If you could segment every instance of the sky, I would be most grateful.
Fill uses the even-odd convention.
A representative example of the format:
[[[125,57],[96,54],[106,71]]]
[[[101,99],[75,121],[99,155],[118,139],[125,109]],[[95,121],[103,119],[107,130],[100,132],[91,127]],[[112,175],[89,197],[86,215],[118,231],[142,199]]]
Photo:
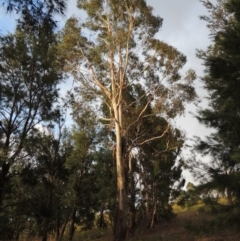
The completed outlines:
[[[206,10],[202,3],[198,0],[147,0],[147,3],[154,8],[154,14],[158,15],[163,18],[163,24],[161,29],[157,35],[159,39],[173,46],[186,55],[188,60],[184,70],[190,69],[194,69],[198,77],[195,83],[197,93],[202,102],[198,105],[203,107],[207,105],[207,102],[203,99],[207,94],[204,90],[200,81],[200,77],[204,75],[204,67],[201,61],[196,56],[196,49],[201,49],[205,50],[210,43],[209,32],[204,21],[200,20],[198,16],[207,14]],[[188,138],[192,138],[194,135],[203,138],[211,131],[198,123],[198,122],[189,112],[196,113],[196,107],[192,104],[187,106],[186,113],[183,117],[179,118],[176,122],[176,126],[184,130]],[[0,8],[0,34],[3,34],[9,31],[11,32],[14,30],[16,14],[6,14],[4,10]],[[66,17],[58,17],[59,27],[63,26],[65,21],[72,15],[79,16],[84,16],[76,7],[76,0],[70,0],[67,5]],[[189,176],[188,172],[185,171],[184,175]],[[212,0],[214,4],[217,0]]]

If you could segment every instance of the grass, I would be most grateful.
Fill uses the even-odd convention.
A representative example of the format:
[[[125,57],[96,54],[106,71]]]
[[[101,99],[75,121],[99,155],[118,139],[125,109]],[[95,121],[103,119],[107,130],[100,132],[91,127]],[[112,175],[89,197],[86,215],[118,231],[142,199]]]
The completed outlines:
[[[177,215],[177,217],[171,221],[167,222],[163,222],[153,229],[137,229],[134,237],[128,237],[127,241],[240,241],[240,231],[232,229],[213,229],[209,233],[206,226],[210,224],[212,218],[209,214],[198,212],[198,209],[203,207],[203,204],[199,203],[199,204],[193,207],[188,207],[182,208],[178,206],[174,205],[174,210]],[[112,241],[112,234],[111,230],[107,230],[103,231],[97,229],[88,233],[83,232],[76,234],[74,241],[78,241],[82,240],[86,241],[90,240],[103,241]]]
[[[168,222],[166,221],[161,223],[153,229],[147,229],[139,227],[133,237],[128,237],[126,241],[240,241],[240,230],[232,228],[220,228],[216,226],[210,226],[215,222],[212,222],[213,216],[203,212],[198,212],[199,209],[203,208],[203,204],[199,203],[199,204],[193,207],[187,207],[183,208],[176,205],[173,206],[174,212],[178,215],[173,220]],[[98,228],[89,231],[85,231],[77,230],[74,236],[74,241],[111,241],[113,238],[111,229],[96,229]],[[48,241],[54,241],[56,240],[50,237]],[[33,241],[40,241],[40,239],[34,239]],[[62,241],[66,241],[66,239]]]

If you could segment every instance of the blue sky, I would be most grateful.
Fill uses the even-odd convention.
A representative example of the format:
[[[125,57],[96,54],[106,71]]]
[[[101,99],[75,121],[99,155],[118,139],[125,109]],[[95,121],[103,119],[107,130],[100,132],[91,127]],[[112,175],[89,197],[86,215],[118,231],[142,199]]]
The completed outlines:
[[[13,13],[9,14],[7,14],[5,8],[4,10],[0,4],[0,34],[4,34],[8,32],[13,32],[15,27],[15,21],[16,23],[15,19],[17,18],[17,15]]]

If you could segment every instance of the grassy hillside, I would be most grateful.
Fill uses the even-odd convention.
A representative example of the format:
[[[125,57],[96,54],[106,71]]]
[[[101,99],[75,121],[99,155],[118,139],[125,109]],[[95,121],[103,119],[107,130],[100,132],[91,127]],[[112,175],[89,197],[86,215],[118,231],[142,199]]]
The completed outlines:
[[[235,228],[227,228],[229,229],[211,227],[211,221],[213,217],[207,214],[196,211],[203,205],[199,204],[199,205],[189,208],[182,208],[178,206],[174,206],[174,209],[177,214],[176,218],[174,220],[167,222],[163,222],[153,229],[146,230],[140,227],[136,230],[134,237],[128,237],[128,241],[240,241],[240,229],[239,231]],[[112,235],[111,230],[99,230],[97,229],[92,231],[80,232],[75,236],[75,241],[81,240],[88,241],[94,240],[101,241],[112,241]]]
[[[202,212],[197,211],[202,208],[204,204],[200,204],[195,206],[191,207],[182,208],[178,206],[173,207],[176,214],[176,218],[169,222],[165,221],[160,224],[153,229],[147,229],[143,227],[139,226],[136,231],[134,237],[128,237],[127,241],[240,241],[240,231],[236,225],[231,226],[227,228],[222,227],[220,228],[216,223],[216,219],[213,223],[212,219],[217,216],[213,216]],[[74,241],[112,241],[112,232],[110,228],[106,229],[96,229],[85,231],[77,230],[74,237]],[[37,238],[33,240],[20,240],[23,241],[41,241]],[[50,238],[49,241],[55,241],[55,238]],[[62,241],[67,241],[67,237],[66,239]]]

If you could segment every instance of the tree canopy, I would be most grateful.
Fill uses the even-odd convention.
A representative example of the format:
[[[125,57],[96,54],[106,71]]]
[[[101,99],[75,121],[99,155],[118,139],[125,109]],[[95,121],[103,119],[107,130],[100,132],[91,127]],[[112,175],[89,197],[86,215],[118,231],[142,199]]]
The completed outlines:
[[[198,51],[198,55],[204,62],[206,75],[202,79],[205,88],[208,92],[209,107],[201,110],[200,109],[197,117],[199,121],[208,127],[213,128],[213,132],[204,140],[197,139],[195,149],[204,156],[210,155],[211,159],[208,163],[197,163],[198,167],[202,165],[207,179],[204,180],[204,184],[198,187],[201,191],[207,193],[218,192],[223,196],[227,197],[229,205],[233,207],[239,204],[239,154],[240,132],[239,123],[240,119],[239,112],[240,101],[239,94],[239,70],[240,66],[239,49],[240,25],[239,1],[235,0],[226,1],[220,0],[214,5],[208,1],[203,1],[204,5],[208,8],[210,15],[201,17],[206,20],[211,33],[212,45],[205,51]]]

